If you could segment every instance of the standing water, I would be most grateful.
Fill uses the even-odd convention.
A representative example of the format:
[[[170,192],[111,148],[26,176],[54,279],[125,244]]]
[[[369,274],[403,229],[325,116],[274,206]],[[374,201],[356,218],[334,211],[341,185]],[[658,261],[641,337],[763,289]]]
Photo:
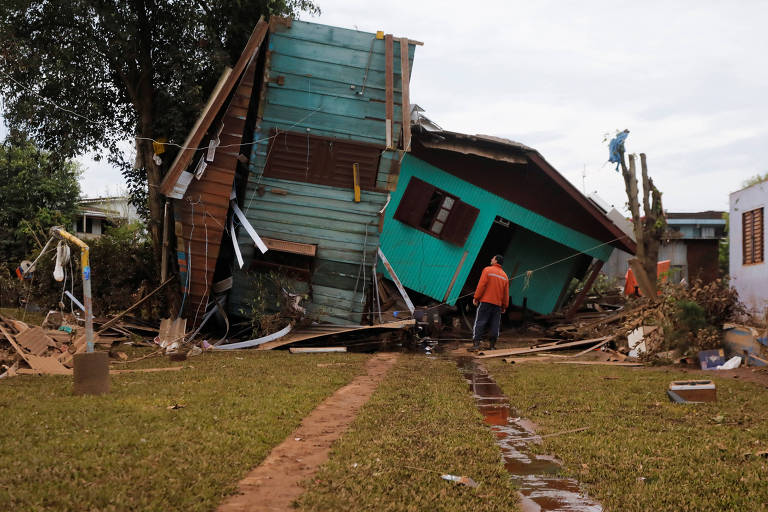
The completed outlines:
[[[558,477],[561,467],[555,457],[532,454],[528,443],[538,440],[533,431],[533,425],[525,419],[511,417],[509,400],[485,369],[470,357],[457,357],[456,361],[468,382],[477,406],[496,437],[496,442],[500,447],[505,466],[519,486],[523,512],[544,511],[563,511],[598,512],[602,511],[601,505],[588,497],[580,488],[579,482],[571,478]]]

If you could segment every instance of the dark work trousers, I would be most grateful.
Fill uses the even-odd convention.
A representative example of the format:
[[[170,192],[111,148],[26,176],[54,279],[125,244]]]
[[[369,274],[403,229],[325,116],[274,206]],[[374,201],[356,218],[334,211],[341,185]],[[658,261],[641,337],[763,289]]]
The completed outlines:
[[[487,333],[491,346],[495,346],[496,341],[499,335],[501,316],[501,307],[492,303],[481,302],[477,308],[476,317],[473,329],[473,347],[479,347],[482,339]]]

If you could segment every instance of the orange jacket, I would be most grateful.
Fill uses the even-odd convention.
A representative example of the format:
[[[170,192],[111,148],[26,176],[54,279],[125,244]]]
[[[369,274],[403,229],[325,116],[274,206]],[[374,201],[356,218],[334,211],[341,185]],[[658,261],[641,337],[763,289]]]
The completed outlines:
[[[503,309],[507,308],[509,304],[509,281],[507,275],[499,264],[494,264],[484,268],[473,298],[480,302],[484,302],[494,304],[499,306]]]

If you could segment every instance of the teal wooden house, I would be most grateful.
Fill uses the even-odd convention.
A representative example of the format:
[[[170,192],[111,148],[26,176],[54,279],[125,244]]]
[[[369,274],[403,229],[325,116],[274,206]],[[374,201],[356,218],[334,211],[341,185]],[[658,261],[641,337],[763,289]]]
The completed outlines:
[[[398,185],[385,212],[381,248],[405,288],[453,306],[460,298],[468,299],[475,287],[481,271],[495,254],[504,254],[504,269],[510,277],[510,303],[543,314],[548,314],[561,308],[571,278],[583,278],[590,269],[595,273],[616,247],[634,254],[636,245],[607,216],[578,191],[535,150],[524,145],[496,137],[467,135],[414,125],[412,149],[402,160]]]
[[[260,87],[248,106],[252,129],[247,139],[247,171],[236,178],[236,201],[246,219],[268,250],[262,253],[246,229],[240,227],[237,242],[242,251],[243,268],[234,271],[228,309],[236,314],[246,311],[255,292],[249,274],[276,271],[292,278],[294,289],[309,296],[305,303],[309,316],[326,322],[359,324],[369,301],[375,259],[379,243],[379,223],[390,193],[396,188],[401,157],[409,147],[410,133],[408,87],[415,48],[419,43],[381,33],[376,34],[293,20],[273,19],[266,40],[266,51],[257,56]]]

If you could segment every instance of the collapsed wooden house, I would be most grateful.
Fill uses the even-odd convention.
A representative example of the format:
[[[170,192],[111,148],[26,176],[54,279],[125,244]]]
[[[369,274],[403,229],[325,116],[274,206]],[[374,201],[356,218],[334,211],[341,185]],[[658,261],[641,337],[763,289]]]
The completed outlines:
[[[443,130],[427,120],[414,126],[411,152],[402,161],[398,186],[386,211],[380,247],[405,287],[438,301],[453,305],[461,297],[471,294],[482,270],[496,253],[504,256],[504,269],[510,277],[510,303],[541,314],[551,313],[562,307],[571,279],[582,279],[589,271],[594,278],[615,247],[634,254],[635,243],[600,210],[563,177],[534,149],[509,140],[490,136],[462,134]]]
[[[396,188],[401,157],[409,148],[410,134],[408,88],[415,47],[420,43],[380,32],[376,34],[281,18],[258,23],[237,65],[223,75],[193,130],[163,181],[161,192],[173,202],[178,268],[182,284],[184,316],[197,324],[215,296],[221,305],[228,295],[230,313],[246,314],[255,292],[251,276],[278,272],[290,282],[292,291],[304,296],[308,314],[321,321],[359,324],[370,292],[372,268],[379,243],[379,223],[390,192]]]

